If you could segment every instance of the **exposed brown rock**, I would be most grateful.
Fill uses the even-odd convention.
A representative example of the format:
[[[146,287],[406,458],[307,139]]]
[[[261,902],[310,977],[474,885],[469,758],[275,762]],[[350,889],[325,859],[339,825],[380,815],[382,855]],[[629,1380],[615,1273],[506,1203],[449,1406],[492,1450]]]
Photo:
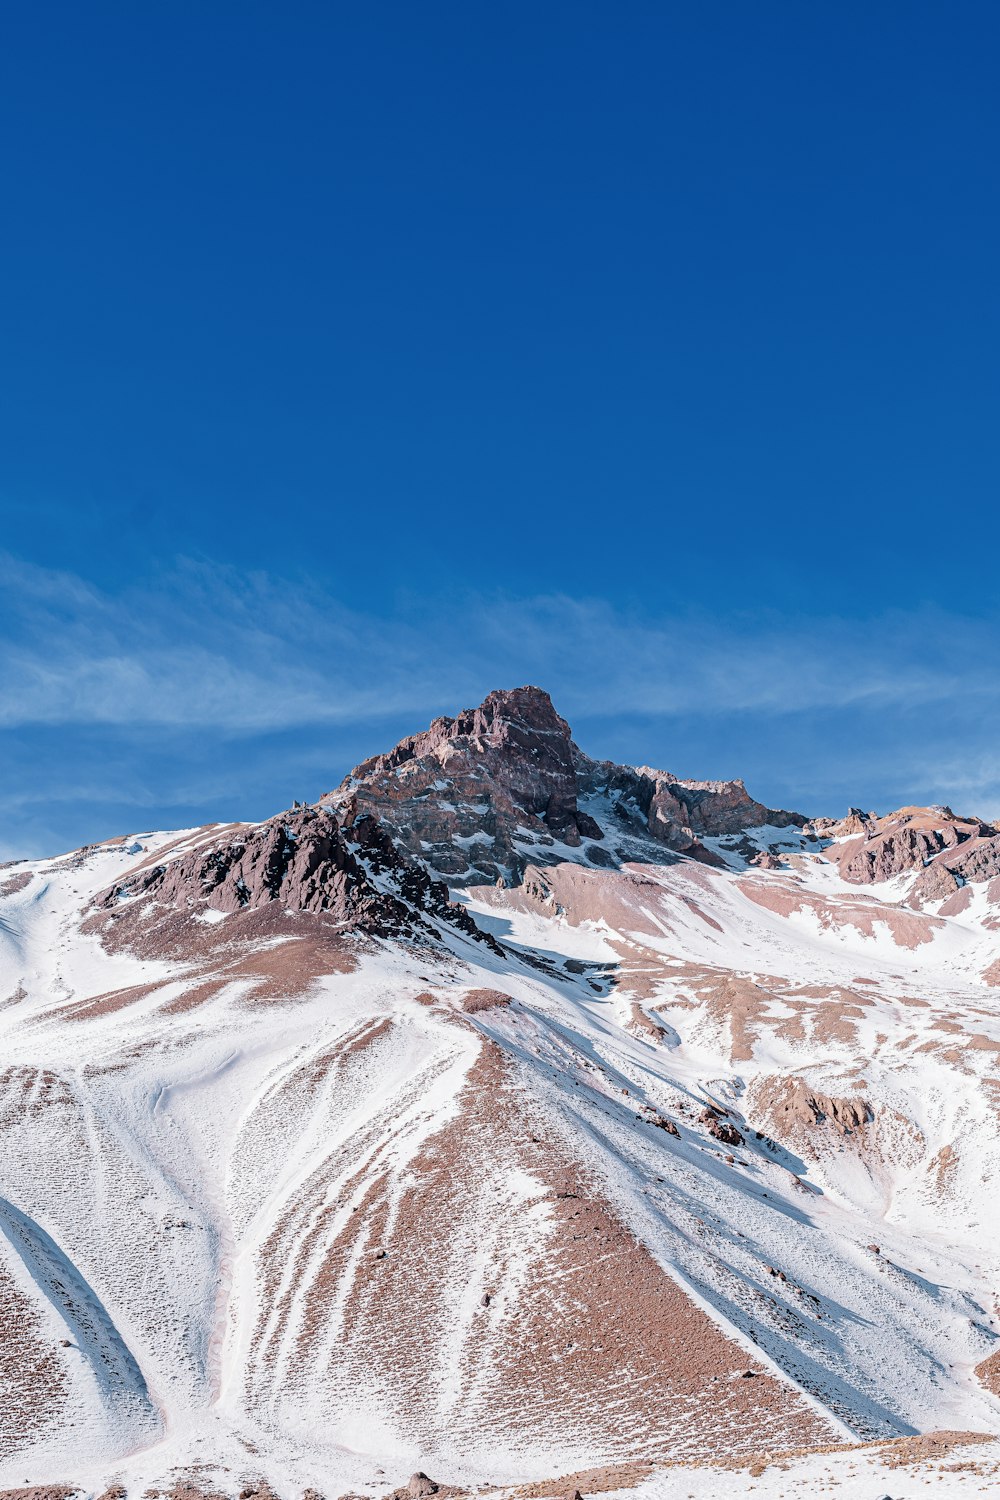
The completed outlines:
[[[0,1490],[0,1500],[68,1500],[68,1497],[82,1493],[78,1487],[71,1485],[56,1485],[30,1485],[16,1489]]]
[[[638,1002],[632,1002],[630,1006],[630,1027],[641,1035],[656,1043],[662,1042],[664,1035],[663,1028],[656,1020],[649,1016]]]
[[[189,1472],[170,1483],[169,1488],[152,1487],[143,1492],[143,1500],[229,1500],[229,1496],[224,1492],[217,1489],[206,1488],[199,1477]]]
[[[405,738],[393,750],[362,763],[322,803],[336,806],[349,824],[356,811],[376,813],[403,847],[445,875],[467,879],[513,879],[522,870],[526,857],[514,846],[517,839],[579,846],[583,838],[603,839],[599,825],[577,806],[577,783],[570,730],[542,689],[527,687],[491,693],[478,708],[434,720],[428,731]]]
[[[945,923],[933,915],[886,904],[868,895],[826,897],[790,883],[766,881],[752,875],[739,880],[740,889],[754,902],[786,917],[799,910],[812,912],[822,927],[851,926],[869,936],[874,936],[877,928],[888,928],[894,941],[901,947],[914,948],[932,941],[936,931],[944,929]]]
[[[481,933],[464,907],[449,901],[446,887],[401,855],[376,819],[367,815],[356,819],[349,829],[342,829],[329,810],[298,807],[258,825],[245,825],[227,833],[221,841],[205,838],[193,849],[130,874],[100,895],[96,904],[126,918],[126,926],[148,929],[147,901],[196,917],[207,911],[234,915],[275,904],[286,911],[322,915],[341,927],[382,935],[407,933],[427,927],[426,918],[436,918],[502,952],[491,936]]]
[[[463,1011],[470,1014],[501,1008],[509,1007],[511,1003],[511,997],[506,993],[492,989],[477,988],[468,990],[462,998],[461,1005]]]
[[[995,1396],[1000,1397],[1000,1349],[979,1363],[975,1368],[975,1373],[981,1384]]]
[[[751,1092],[753,1112],[768,1122],[775,1137],[786,1140],[824,1127],[840,1136],[850,1136],[862,1130],[872,1119],[872,1113],[867,1101],[861,1097],[834,1097],[814,1089],[801,1077],[775,1077],[758,1079]]]
[[[917,905],[947,897],[968,880],[988,879],[1000,873],[1000,840],[994,827],[975,817],[958,817],[948,808],[906,807],[881,817],[852,810],[842,823],[828,823],[824,831],[843,841],[830,846],[825,854],[837,864],[845,880],[859,884],[878,883],[913,870],[920,872],[909,899]]]
[[[1000,874],[1000,836],[973,834],[956,849],[948,849],[934,859],[919,875],[910,894],[910,901],[915,904],[947,898],[969,883],[991,880]]]
[[[997,1440],[994,1434],[948,1429],[907,1436],[879,1445],[886,1467],[897,1468],[928,1463],[945,1455],[953,1448]]]
[[[0,881],[0,899],[16,894],[26,888],[33,878],[33,873],[29,871],[20,871]]]
[[[735,1146],[740,1146],[744,1144],[744,1137],[728,1119],[724,1117],[726,1113],[710,1106],[704,1109],[698,1116],[699,1121],[705,1125],[710,1135],[724,1144]]]
[[[67,1379],[58,1355],[45,1338],[37,1312],[29,1298],[21,1292],[5,1267],[0,1263],[0,1436],[0,1459],[23,1452],[49,1432],[58,1429],[67,1399]],[[30,1500],[59,1500],[73,1492],[71,1488],[54,1487],[20,1492]]]
[[[662,1115],[651,1109],[642,1116],[650,1124],[675,1137],[679,1137],[680,1132],[676,1124],[668,1117]]]
[[[714,863],[722,862],[699,841],[701,836],[733,833],[766,823],[804,825],[802,816],[768,809],[751,799],[742,781],[689,781],[646,767],[636,769],[590,759],[573,744],[568,724],[555,712],[548,694],[533,686],[491,693],[480,707],[434,721],[428,730],[401,741],[392,751],[362,763],[321,804],[335,806],[346,822],[365,810],[377,815],[406,850],[455,882],[517,882],[530,861],[540,865],[559,856],[558,844],[578,848],[583,840],[602,840],[606,833],[579,802],[594,792],[611,798],[617,823],[671,850]],[[607,867],[614,860],[596,845],[587,852],[592,864]]]

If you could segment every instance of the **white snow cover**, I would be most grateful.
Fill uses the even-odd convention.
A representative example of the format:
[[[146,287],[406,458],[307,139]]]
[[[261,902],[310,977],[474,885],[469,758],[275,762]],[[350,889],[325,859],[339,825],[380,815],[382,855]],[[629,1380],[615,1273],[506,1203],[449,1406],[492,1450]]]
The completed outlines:
[[[324,975],[289,1003],[249,1005],[247,981],[237,978],[191,1010],[179,1003],[196,982],[185,963],[109,954],[79,920],[95,895],[161,848],[179,854],[198,833],[142,835],[66,858],[14,866],[15,888],[0,900],[0,1020],[4,1087],[22,1091],[0,1127],[0,1270],[38,1315],[37,1337],[58,1359],[62,1406],[21,1446],[0,1448],[0,1484],[72,1481],[94,1492],[117,1480],[139,1493],[178,1467],[202,1463],[207,1482],[235,1493],[256,1452],[278,1494],[386,1490],[420,1466],[451,1483],[503,1485],[575,1472],[603,1459],[583,1435],[499,1451],[487,1430],[478,1445],[449,1441],[449,1418],[463,1390],[464,1349],[491,1243],[469,1244],[469,1271],[453,1291],[451,1331],[427,1353],[441,1421],[432,1445],[404,1429],[363,1381],[332,1413],[319,1386],[297,1383],[296,1347],[308,1320],[302,1289],[318,1283],[329,1248],[387,1159],[397,1206],[419,1155],[457,1115],[457,1099],[487,1037],[511,1054],[524,1101],[592,1172],[632,1233],[729,1337],[829,1417],[830,1441],[856,1442],[944,1428],[1000,1433],[1000,1408],[974,1372],[999,1346],[995,1298],[1000,1284],[997,992],[981,976],[1000,951],[983,892],[959,920],[903,912],[911,926],[901,941],[899,891],[858,892],[785,830],[788,864],[780,873],[677,864],[633,866],[614,920],[573,911],[551,871],[552,899],[472,887],[455,893],[510,950],[507,959],[453,935],[437,949],[371,942],[354,971]],[[633,1491],[643,1497],[836,1493],[852,1499],[897,1491],[876,1450],[799,1458],[755,1477],[701,1468],[666,1470]],[[799,1079],[830,1098],[865,1097],[872,1113],[860,1136],[806,1125],[784,1144],[762,1102],[775,1081]],[[259,1260],[322,1166],[330,1182],[277,1286],[264,1287]],[[396,1024],[348,1089],[320,1065],[330,1051],[387,1017]],[[501,988],[514,1003],[453,1024],[448,1001],[473,987]],[[537,1237],[550,1231],[538,1184],[528,1170],[509,1176],[510,1202],[528,1205]],[[742,1023],[725,1014],[711,988],[735,975],[759,995]],[[977,1448],[977,1471],[947,1473],[933,1493],[979,1493],[992,1450]],[[697,1117],[708,1103],[729,1111],[745,1142],[720,1146]],[[341,1146],[365,1136],[375,1143],[362,1173],[329,1167]],[[334,1367],[346,1310],[329,1304],[319,1365]],[[260,1343],[268,1349],[269,1402],[253,1401],[247,1377]],[[658,1112],[678,1122],[676,1138],[644,1122]],[[204,912],[214,942],[227,924]],[[578,872],[587,851],[565,851]],[[516,1254],[507,1295],[516,1302]]]

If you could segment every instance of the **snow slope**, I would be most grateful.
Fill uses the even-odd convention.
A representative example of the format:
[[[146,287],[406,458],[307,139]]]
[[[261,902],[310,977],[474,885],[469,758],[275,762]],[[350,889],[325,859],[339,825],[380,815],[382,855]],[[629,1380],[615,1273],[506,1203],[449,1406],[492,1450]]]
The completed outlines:
[[[1000,1434],[988,1363],[998,1349],[998,993],[983,978],[999,947],[982,887],[954,918],[905,906],[906,882],[860,891],[794,829],[753,829],[781,866],[762,870],[731,854],[720,868],[651,850],[627,830],[607,840],[606,868],[589,865],[586,844],[558,848],[514,886],[474,885],[452,891],[494,946],[435,916],[410,935],[350,931],[319,914],[269,906],[266,925],[195,903],[168,944],[123,944],[101,896],[133,873],[208,845],[210,830],[149,834],[0,872],[0,1483],[160,1486],[190,1471],[229,1494],[258,1477],[282,1495],[388,1489],[417,1466],[457,1486],[517,1484],[641,1459],[663,1469],[640,1494],[703,1494],[699,1468],[675,1484],[664,1464],[806,1450],[950,1428]],[[141,895],[134,910],[153,929],[163,910]]]

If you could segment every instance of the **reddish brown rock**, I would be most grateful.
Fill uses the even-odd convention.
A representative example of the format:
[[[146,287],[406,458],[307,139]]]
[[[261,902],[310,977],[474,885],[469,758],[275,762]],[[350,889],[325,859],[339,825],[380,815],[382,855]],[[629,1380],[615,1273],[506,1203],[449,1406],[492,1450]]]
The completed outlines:
[[[18,893],[26,888],[33,878],[33,874],[29,871],[20,871],[12,875],[0,880],[0,898],[4,898]]]
[[[461,1005],[463,1011],[470,1014],[509,1007],[511,1003],[511,997],[506,993],[492,989],[476,988],[467,991],[462,998]]]
[[[997,1351],[979,1363],[975,1368],[975,1373],[981,1384],[995,1396],[1000,1396],[1000,1351]]]
[[[171,860],[142,867],[98,896],[97,905],[114,911],[127,924],[131,916],[141,929],[150,926],[145,907],[151,902],[197,917],[207,911],[229,914],[257,910],[273,903],[288,911],[320,914],[354,930],[382,935],[420,931],[436,918],[502,952],[491,936],[481,933],[465,908],[449,901],[447,888],[401,854],[376,819],[368,815],[356,818],[349,829],[342,828],[329,810],[298,807],[258,825],[240,825],[217,841],[210,836]]]
[[[701,1123],[705,1124],[710,1135],[724,1144],[732,1146],[742,1146],[744,1142],[744,1137],[726,1117],[723,1112],[713,1107],[709,1106],[702,1111],[698,1118]]]
[[[393,750],[362,763],[321,803],[337,807],[348,824],[356,812],[373,812],[390,829],[398,843],[441,873],[460,880],[515,880],[526,860],[520,844],[579,846],[583,838],[602,839],[602,829],[577,806],[577,781],[570,730],[541,688],[525,687],[491,693],[479,707],[434,720],[427,731],[405,738]]]
[[[874,1118],[868,1102],[861,1096],[843,1097],[831,1096],[814,1089],[801,1077],[760,1079],[754,1091],[754,1107],[773,1125],[775,1137],[782,1139],[795,1138],[797,1130],[826,1127],[839,1136],[849,1136],[861,1129]]]
[[[991,834],[974,833],[958,847],[947,849],[931,861],[920,873],[910,894],[910,904],[921,905],[925,902],[946,899],[966,884],[990,880],[1000,874],[1000,837]]]
[[[950,894],[967,879],[986,879],[1000,872],[1000,852],[995,828],[975,817],[958,817],[948,807],[928,808],[908,806],[882,817],[852,810],[846,820],[827,824],[823,830],[839,841],[827,851],[845,879],[856,884],[878,883],[913,870],[921,871],[913,893],[919,900],[937,900]]]
[[[565,857],[565,848],[605,839],[605,831],[580,803],[591,795],[610,800],[616,824],[668,849],[712,863],[722,862],[702,844],[701,837],[731,834],[767,823],[801,826],[807,821],[799,815],[768,809],[750,797],[742,781],[686,781],[645,766],[637,769],[590,759],[572,741],[570,730],[542,689],[529,686],[490,694],[480,707],[434,721],[426,732],[405,738],[393,750],[362,763],[320,805],[334,806],[347,825],[360,812],[373,812],[406,850],[455,883],[518,883],[528,863],[545,864]],[[593,842],[586,852],[591,864],[608,867],[615,857]]]
[[[5,1490],[0,1490],[0,1500],[67,1500],[71,1497],[82,1493],[78,1487],[71,1485],[51,1484],[53,1485],[30,1485],[23,1487]]]

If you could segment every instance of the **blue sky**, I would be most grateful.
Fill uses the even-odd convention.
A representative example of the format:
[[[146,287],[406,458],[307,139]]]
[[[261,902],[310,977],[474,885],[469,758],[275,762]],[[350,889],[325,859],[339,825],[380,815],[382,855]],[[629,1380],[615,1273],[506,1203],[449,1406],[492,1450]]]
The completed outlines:
[[[331,787],[354,761],[497,685],[546,685],[587,749],[696,775],[742,775],[765,800],[819,812],[933,799],[1000,814],[997,588],[998,198],[997,7],[984,4],[371,4],[41,4],[9,15],[0,62],[0,312],[0,854],[56,850],[120,830],[266,813]]]

